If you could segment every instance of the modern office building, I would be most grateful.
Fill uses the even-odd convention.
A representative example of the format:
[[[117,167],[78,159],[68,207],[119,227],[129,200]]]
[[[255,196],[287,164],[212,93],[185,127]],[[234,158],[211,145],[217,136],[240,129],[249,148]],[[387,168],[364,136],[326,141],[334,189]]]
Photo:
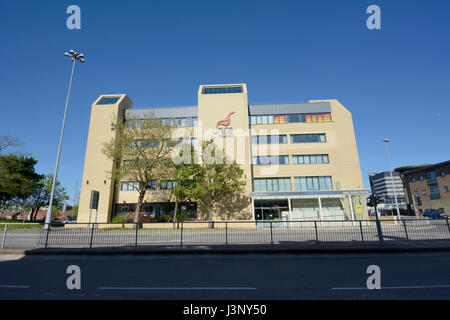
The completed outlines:
[[[224,144],[227,150],[233,150],[232,157],[242,166],[246,183],[245,191],[249,201],[228,203],[228,213],[224,215],[224,208],[214,210],[213,220],[231,219],[256,220],[288,219],[295,220],[342,220],[367,218],[365,199],[367,192],[363,185],[351,113],[338,100],[317,100],[304,103],[248,104],[246,84],[227,84],[223,85],[200,85],[198,92],[198,106],[135,109],[128,95],[122,94],[101,95],[92,105],[78,217],[79,222],[89,222],[89,206],[91,190],[99,191],[98,222],[109,222],[113,217],[135,211],[138,196],[131,181],[112,181],[109,175],[115,163],[102,153],[103,144],[116,136],[114,118],[126,123],[149,117],[161,118],[164,124],[174,124],[187,129],[196,145],[211,137]],[[156,192],[148,190],[141,212],[154,218],[171,214],[175,204],[170,199],[156,196]],[[206,219],[202,205],[194,202],[179,203],[180,208],[200,220]],[[169,190],[174,183],[169,181],[157,188]]]
[[[378,173],[369,177],[372,181],[373,191],[377,196],[381,198],[381,203],[384,209],[395,209],[395,202],[394,187],[396,194],[398,203],[400,208],[406,209],[406,204],[404,188],[399,172],[392,171],[392,179],[389,171],[384,172]],[[392,180],[395,182],[393,187]]]
[[[423,215],[424,210],[429,209],[435,209],[443,211],[446,215],[450,213],[450,194],[449,190],[450,184],[450,161],[446,161],[432,165],[425,165],[407,166],[395,169],[395,171],[399,173],[405,186],[407,202],[418,217]]]

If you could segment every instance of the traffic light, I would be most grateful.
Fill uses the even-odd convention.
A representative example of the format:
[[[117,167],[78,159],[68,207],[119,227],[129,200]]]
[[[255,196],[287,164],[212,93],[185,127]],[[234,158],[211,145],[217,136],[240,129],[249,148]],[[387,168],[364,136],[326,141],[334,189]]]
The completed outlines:
[[[373,207],[378,204],[380,203],[380,198],[375,195],[370,195],[367,199],[367,206],[369,207]]]

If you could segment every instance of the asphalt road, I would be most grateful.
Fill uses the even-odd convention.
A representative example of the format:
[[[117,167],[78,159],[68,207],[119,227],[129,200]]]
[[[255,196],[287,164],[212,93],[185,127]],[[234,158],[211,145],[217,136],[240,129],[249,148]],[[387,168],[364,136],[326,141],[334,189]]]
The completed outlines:
[[[204,299],[230,299],[234,300],[249,299],[430,299],[450,299],[450,252],[439,253],[343,254],[316,254],[312,255],[276,254],[180,255],[136,256],[128,255],[100,256],[17,256],[0,255],[0,299]],[[381,289],[367,290],[366,281],[369,276],[366,272],[369,265],[379,265],[381,272]],[[69,265],[79,265],[81,274],[80,289],[68,290],[66,283],[69,276],[66,272]]]

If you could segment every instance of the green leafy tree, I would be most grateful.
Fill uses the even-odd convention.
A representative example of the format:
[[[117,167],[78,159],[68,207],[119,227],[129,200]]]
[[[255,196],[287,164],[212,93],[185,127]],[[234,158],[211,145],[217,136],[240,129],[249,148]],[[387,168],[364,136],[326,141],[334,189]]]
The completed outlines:
[[[156,187],[157,182],[172,176],[173,168],[169,163],[172,151],[177,143],[171,140],[175,127],[163,123],[161,119],[155,118],[150,113],[144,116],[145,119],[129,119],[126,124],[114,118],[116,137],[104,144],[103,152],[106,156],[114,161],[115,165],[111,173],[111,177],[118,181],[127,182],[131,182],[134,188],[138,193],[136,212],[134,215],[134,222],[139,222],[139,219],[143,201],[147,191]]]
[[[175,178],[178,183],[172,192],[179,198],[188,198],[195,199],[209,208],[208,220],[212,222],[214,207],[219,204],[230,196],[243,193],[245,184],[243,177],[243,169],[234,161],[230,161],[214,143],[211,139],[202,143],[202,157],[203,161],[194,161],[190,164],[182,164],[178,166],[175,174]]]
[[[35,220],[36,216],[39,211],[40,207],[47,206],[49,205],[53,178],[53,174],[48,174],[43,177],[36,183],[33,191],[27,200],[28,205],[32,208],[31,220]],[[53,206],[57,207],[61,206],[65,201],[69,199],[68,195],[63,187],[57,179],[55,186],[53,202]]]
[[[20,155],[6,155],[0,157],[0,204],[2,205],[7,201],[15,198],[18,199],[26,199],[34,190],[38,182],[42,179],[42,175],[37,174],[34,167],[37,162],[34,158]]]

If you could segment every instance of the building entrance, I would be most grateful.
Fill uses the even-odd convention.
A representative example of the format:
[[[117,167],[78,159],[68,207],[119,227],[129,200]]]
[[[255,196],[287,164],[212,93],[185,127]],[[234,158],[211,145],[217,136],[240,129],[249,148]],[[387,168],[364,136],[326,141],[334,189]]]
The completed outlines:
[[[282,220],[282,213],[289,210],[288,205],[288,200],[255,200],[254,204],[255,216],[255,220]]]

